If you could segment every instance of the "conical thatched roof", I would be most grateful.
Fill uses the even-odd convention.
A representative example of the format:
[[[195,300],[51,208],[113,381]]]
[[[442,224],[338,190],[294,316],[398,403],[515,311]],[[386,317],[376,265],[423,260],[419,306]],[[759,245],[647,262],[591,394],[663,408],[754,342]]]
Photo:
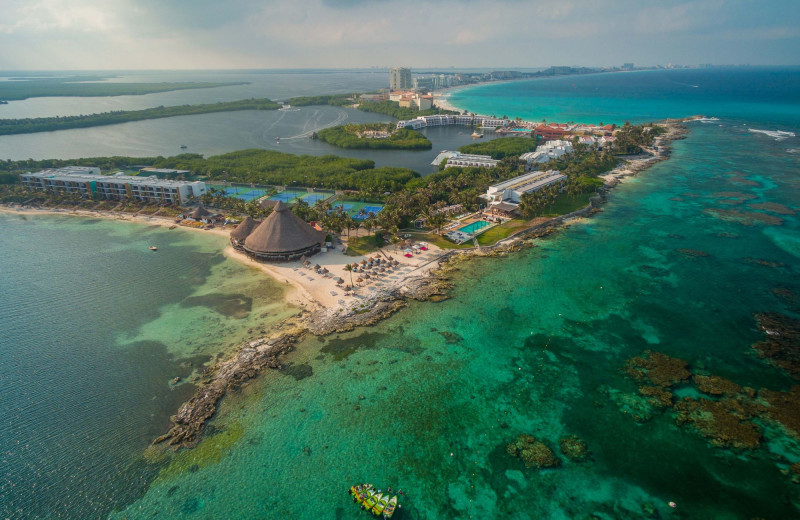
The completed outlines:
[[[259,224],[261,224],[261,221],[256,220],[248,216],[231,232],[230,237],[237,240],[241,241],[246,239]]]
[[[272,213],[257,227],[249,235],[245,241],[245,249],[253,253],[288,253],[305,250],[314,246],[324,244],[325,234],[317,231],[299,217],[290,211],[287,205],[280,202],[275,207]]]
[[[266,198],[265,199],[261,199],[258,203],[261,207],[265,209],[268,208],[275,208],[275,207],[279,201]]]
[[[198,220],[208,217],[213,214],[207,210],[201,205],[199,206],[189,213],[189,217],[193,219]]]

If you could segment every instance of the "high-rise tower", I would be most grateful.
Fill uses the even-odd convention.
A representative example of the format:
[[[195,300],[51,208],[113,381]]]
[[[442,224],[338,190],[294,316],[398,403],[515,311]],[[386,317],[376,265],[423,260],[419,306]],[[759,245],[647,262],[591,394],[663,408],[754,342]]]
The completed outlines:
[[[390,69],[389,84],[391,90],[404,90],[413,88],[411,69],[399,67],[394,67]]]

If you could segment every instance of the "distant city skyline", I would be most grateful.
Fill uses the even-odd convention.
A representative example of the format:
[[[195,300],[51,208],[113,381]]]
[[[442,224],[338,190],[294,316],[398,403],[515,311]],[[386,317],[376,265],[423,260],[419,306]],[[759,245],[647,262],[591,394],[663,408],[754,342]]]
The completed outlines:
[[[672,2],[645,0],[565,0],[539,1],[501,0],[301,0],[293,3],[270,0],[193,0],[6,0],[0,18],[0,70],[62,70],[296,68],[366,68],[380,64],[417,69],[543,67],[554,65],[619,66],[628,61],[640,66],[674,63],[701,64],[799,65],[800,57],[800,2],[777,0],[679,0]]]

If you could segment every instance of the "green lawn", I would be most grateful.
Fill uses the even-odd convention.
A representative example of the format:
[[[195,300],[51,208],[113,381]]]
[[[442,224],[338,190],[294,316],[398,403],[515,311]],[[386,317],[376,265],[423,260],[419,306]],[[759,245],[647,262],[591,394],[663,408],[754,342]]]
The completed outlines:
[[[471,240],[463,244],[459,245],[435,233],[417,233],[412,235],[415,241],[425,241],[444,249],[466,249],[473,248],[474,244]]]
[[[588,205],[590,197],[594,195],[593,193],[583,193],[573,196],[566,193],[560,193],[553,204],[544,208],[544,212],[542,216],[554,217],[570,213],[582,209]]]
[[[366,236],[358,237],[351,237],[348,241],[346,255],[351,256],[361,256],[375,251],[379,248],[376,243],[374,234]]]
[[[526,228],[527,226],[525,221],[521,219],[513,219],[502,224],[495,226],[478,236],[478,245],[485,246],[493,245],[499,241],[504,239],[516,232]]]

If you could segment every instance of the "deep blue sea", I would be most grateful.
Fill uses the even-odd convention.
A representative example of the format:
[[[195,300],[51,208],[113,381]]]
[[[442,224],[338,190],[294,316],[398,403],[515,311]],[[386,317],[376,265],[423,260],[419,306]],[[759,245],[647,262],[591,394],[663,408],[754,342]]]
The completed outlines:
[[[780,426],[761,411],[753,419],[743,407],[765,405],[769,391],[787,392],[798,381],[756,356],[750,345],[766,337],[756,326],[755,313],[772,312],[800,318],[800,127],[799,70],[753,68],[608,74],[486,85],[453,93],[453,103],[472,111],[555,121],[624,122],[703,114],[719,120],[691,123],[688,138],[674,142],[672,157],[617,187],[599,215],[572,225],[515,255],[465,262],[452,275],[456,288],[448,301],[414,304],[374,327],[302,342],[286,361],[292,370],[272,371],[225,399],[201,445],[155,460],[142,454],[149,434],[159,431],[179,396],[167,391],[169,378],[197,351],[210,356],[220,348],[202,325],[254,281],[246,270],[213,277],[214,269],[228,264],[215,255],[216,244],[179,240],[174,255],[156,260],[141,250],[155,239],[178,240],[168,233],[115,222],[79,224],[67,217],[4,217],[0,252],[7,280],[1,287],[0,345],[4,359],[14,359],[0,386],[4,447],[0,512],[15,518],[187,518],[367,518],[344,492],[352,483],[367,481],[405,491],[396,519],[475,518],[625,518],[800,518],[800,485],[793,483],[791,466],[800,462],[800,433]],[[656,407],[623,370],[628,360],[649,351],[683,359],[693,378],[668,389],[674,402],[714,404],[722,413],[698,412],[687,423],[676,406]],[[551,469],[528,467],[508,449],[523,433],[550,447],[561,466]],[[752,390],[721,397],[704,392],[699,377],[715,375]],[[753,449],[734,449],[719,440],[735,438],[740,427],[756,429],[761,441]],[[587,443],[588,458],[575,462],[561,452],[560,440],[575,435]],[[180,303],[198,292],[218,295],[200,300],[207,308]],[[114,429],[120,416],[135,425],[136,435]],[[210,335],[220,343],[238,328],[227,320],[225,331]],[[245,280],[231,289],[208,287],[223,280]],[[789,401],[785,413],[800,416],[800,404]],[[194,329],[199,324],[188,347],[177,340]],[[718,439],[702,435],[704,425],[719,432]],[[165,335],[171,326],[185,327],[182,334]],[[194,275],[173,277],[190,264]],[[181,314],[195,307],[207,318]],[[142,281],[156,275],[158,290]],[[158,344],[141,347],[143,336]],[[52,396],[68,397],[69,408]]]

